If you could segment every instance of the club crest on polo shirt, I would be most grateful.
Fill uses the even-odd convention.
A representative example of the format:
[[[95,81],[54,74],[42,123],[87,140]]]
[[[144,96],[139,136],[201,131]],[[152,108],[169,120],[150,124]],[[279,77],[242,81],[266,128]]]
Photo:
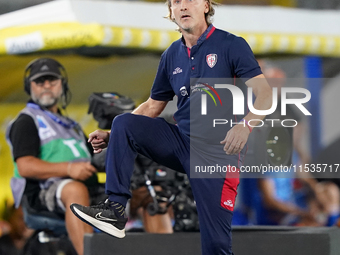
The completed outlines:
[[[40,115],[38,115],[37,118],[39,129],[39,137],[43,140],[56,135],[56,133],[48,124],[44,117]]]
[[[212,68],[216,65],[217,61],[217,54],[208,54],[206,57],[206,61],[209,67]]]

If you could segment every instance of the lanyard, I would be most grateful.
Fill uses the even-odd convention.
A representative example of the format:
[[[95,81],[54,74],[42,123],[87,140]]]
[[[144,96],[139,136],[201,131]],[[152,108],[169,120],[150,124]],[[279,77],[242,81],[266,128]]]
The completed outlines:
[[[44,111],[52,120],[66,128],[70,129],[74,128],[78,126],[78,123],[68,118],[64,118],[69,122],[67,123],[54,114],[49,111],[46,110],[41,108],[41,107],[36,104],[32,103],[27,103],[27,106],[34,109],[39,109]]]

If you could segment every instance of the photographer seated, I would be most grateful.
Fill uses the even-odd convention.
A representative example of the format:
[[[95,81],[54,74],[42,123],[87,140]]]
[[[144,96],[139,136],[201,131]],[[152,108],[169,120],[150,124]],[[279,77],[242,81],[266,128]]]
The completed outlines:
[[[84,234],[93,232],[93,228],[77,219],[70,210],[70,203],[79,203],[89,205],[91,195],[89,191],[97,192],[100,187],[97,181],[96,168],[90,164],[92,148],[90,149],[85,136],[79,125],[74,121],[62,115],[57,103],[62,102],[62,107],[66,108],[70,98],[66,72],[63,66],[54,59],[46,58],[40,58],[31,62],[27,67],[24,74],[24,88],[31,98],[24,109],[20,112],[16,119],[9,124],[7,131],[7,138],[11,146],[15,168],[14,177],[23,177],[27,185],[16,187],[14,197],[21,199],[21,191],[31,207],[39,211],[50,211],[65,218],[66,229],[70,240],[79,255],[83,255],[83,240]]]

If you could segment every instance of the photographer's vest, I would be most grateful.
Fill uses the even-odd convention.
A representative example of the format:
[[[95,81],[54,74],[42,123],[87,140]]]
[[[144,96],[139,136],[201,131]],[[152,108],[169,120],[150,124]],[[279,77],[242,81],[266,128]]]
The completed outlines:
[[[86,145],[84,134],[78,124],[72,120],[58,114],[54,114],[46,110],[41,109],[39,106],[33,103],[28,103],[26,108],[25,108],[18,114],[26,114],[32,117],[36,125],[40,140],[40,150],[39,159],[52,163],[65,162],[75,162],[84,161],[86,162],[91,160],[91,156]],[[40,188],[46,188],[57,180],[62,179],[59,177],[53,177],[46,180],[40,181]],[[6,134],[9,143],[11,146],[9,135],[12,125],[15,120],[13,120],[8,127]],[[15,177],[20,177],[16,163],[14,163],[15,167],[14,174]]]

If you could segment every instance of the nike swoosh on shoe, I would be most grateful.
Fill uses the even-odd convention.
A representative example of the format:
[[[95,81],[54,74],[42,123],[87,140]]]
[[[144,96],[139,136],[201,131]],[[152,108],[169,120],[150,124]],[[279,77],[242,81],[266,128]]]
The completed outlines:
[[[94,218],[99,220],[102,221],[117,222],[117,219],[108,218],[101,215],[103,213],[101,212],[100,212],[96,214]]]

